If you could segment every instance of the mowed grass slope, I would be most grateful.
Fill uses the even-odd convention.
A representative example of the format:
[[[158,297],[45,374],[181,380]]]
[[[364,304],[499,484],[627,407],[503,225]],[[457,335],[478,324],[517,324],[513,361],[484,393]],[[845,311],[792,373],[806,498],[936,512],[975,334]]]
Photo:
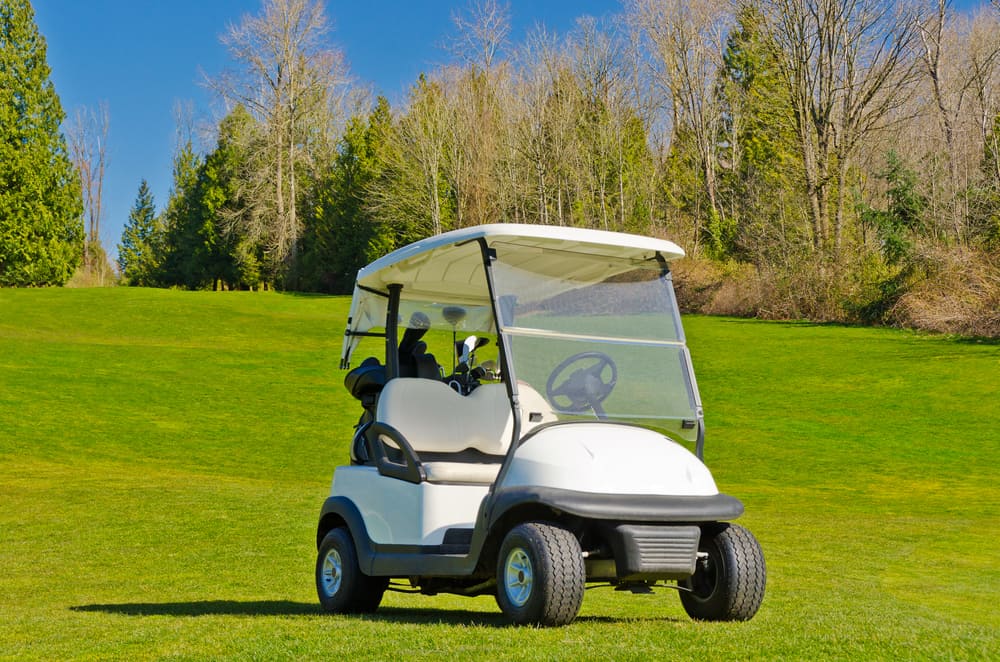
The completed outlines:
[[[418,658],[544,659],[989,658],[1000,657],[1000,553],[994,540],[1000,517],[997,467],[1000,462],[1000,347],[888,330],[691,317],[686,324],[708,421],[706,457],[721,489],[742,499],[748,511],[741,521],[760,538],[768,563],[768,591],[760,613],[747,624],[708,624],[689,621],[672,590],[637,596],[602,588],[588,591],[579,620],[565,629],[508,628],[492,599],[388,594],[377,616],[360,618],[321,615],[313,587],[315,521],[335,465],[346,462],[349,435],[360,409],[347,393],[337,366],[347,298],[117,289],[111,290],[0,290],[0,658],[363,659]]]

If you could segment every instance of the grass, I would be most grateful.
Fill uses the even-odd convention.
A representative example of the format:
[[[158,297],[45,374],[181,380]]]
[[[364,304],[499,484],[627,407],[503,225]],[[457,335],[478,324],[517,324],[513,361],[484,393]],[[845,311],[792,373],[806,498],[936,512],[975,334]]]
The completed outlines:
[[[359,411],[336,369],[348,301],[342,298],[120,289],[0,291],[0,659],[337,659],[658,659],[987,659],[1000,657],[1000,560],[994,538],[1000,515],[997,477],[1000,464],[1000,346],[887,330],[695,317],[685,320],[708,421],[706,457],[722,490],[742,498],[748,510],[742,521],[760,538],[768,563],[768,590],[761,612],[747,624],[711,624],[690,622],[671,591],[635,596],[598,588],[587,592],[580,618],[569,627],[545,630],[508,627],[491,599],[389,594],[375,617],[330,617],[320,613],[312,584],[315,521],[335,465],[346,461],[349,433]]]

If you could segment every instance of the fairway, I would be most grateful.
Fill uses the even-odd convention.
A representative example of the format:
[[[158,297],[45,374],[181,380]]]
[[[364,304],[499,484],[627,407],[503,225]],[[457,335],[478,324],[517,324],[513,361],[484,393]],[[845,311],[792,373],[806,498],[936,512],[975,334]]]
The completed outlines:
[[[747,623],[697,623],[688,619],[673,590],[637,596],[599,587],[587,592],[579,618],[568,627],[542,630],[509,627],[492,599],[388,594],[374,617],[332,617],[321,613],[313,584],[316,520],[335,466],[348,461],[348,440],[361,408],[344,389],[337,365],[349,300],[341,297],[119,289],[0,290],[0,659],[568,659],[995,659],[1000,657],[1000,561],[995,532],[1000,524],[1000,346],[893,330],[697,317],[684,319],[707,421],[706,460],[720,488],[745,502],[744,524],[760,539],[768,565],[768,591],[758,615]]]

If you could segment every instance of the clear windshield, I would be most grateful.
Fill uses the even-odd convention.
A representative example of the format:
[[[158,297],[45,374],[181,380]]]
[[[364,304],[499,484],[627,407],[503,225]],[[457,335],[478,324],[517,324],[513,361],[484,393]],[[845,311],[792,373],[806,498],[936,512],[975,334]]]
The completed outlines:
[[[656,261],[637,262],[591,254],[546,250],[526,258],[523,246],[496,244],[497,256],[493,271],[500,304],[502,332],[510,339],[514,372],[521,392],[541,394],[558,420],[597,418],[639,424],[688,441],[696,441],[700,403],[669,277]]]

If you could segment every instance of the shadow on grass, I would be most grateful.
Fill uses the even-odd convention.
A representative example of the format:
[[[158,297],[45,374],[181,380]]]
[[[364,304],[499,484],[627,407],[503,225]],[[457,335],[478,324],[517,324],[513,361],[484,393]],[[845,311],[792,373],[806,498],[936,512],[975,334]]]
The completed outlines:
[[[146,603],[98,604],[71,606],[70,611],[83,612],[99,612],[133,616],[269,616],[314,615],[323,613],[318,603],[304,603],[288,601],[244,601],[219,600],[209,601]]]
[[[287,601],[240,601],[220,600],[210,601],[147,603],[98,604],[72,606],[69,610],[77,612],[96,612],[132,616],[164,616],[187,617],[218,616],[307,616],[324,615],[323,611],[318,604]],[[491,613],[450,609],[415,609],[382,607],[374,614],[353,616],[361,621],[425,625],[448,625],[477,626],[501,628],[512,627],[511,623],[501,612]],[[619,623],[653,620],[660,621],[681,619],[645,618],[619,618],[590,615],[577,617],[575,622],[590,623]]]
[[[955,342],[963,344],[1000,346],[1000,337],[966,336],[968,337],[954,337]]]

